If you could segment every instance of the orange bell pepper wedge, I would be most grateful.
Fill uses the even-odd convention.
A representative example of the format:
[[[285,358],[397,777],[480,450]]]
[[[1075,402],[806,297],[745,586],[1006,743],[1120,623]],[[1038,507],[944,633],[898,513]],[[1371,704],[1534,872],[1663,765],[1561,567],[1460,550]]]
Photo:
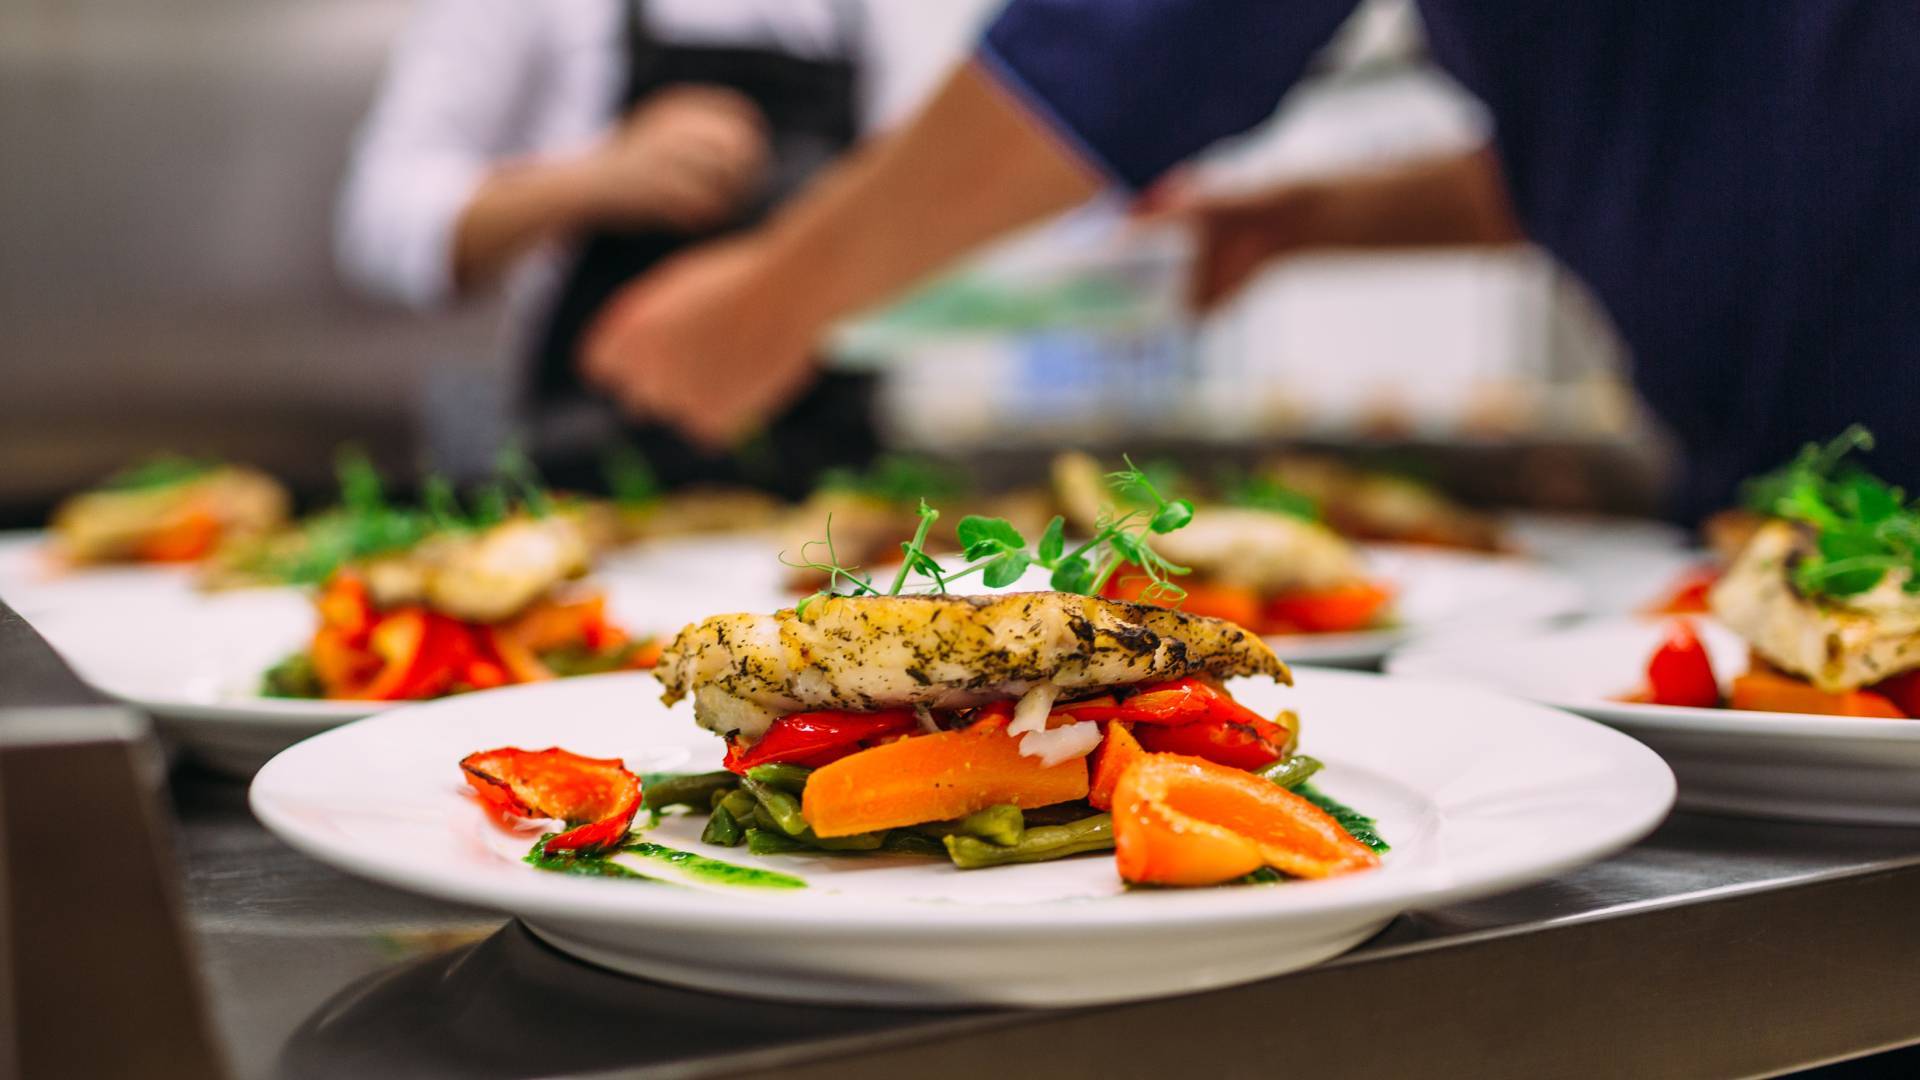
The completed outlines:
[[[1751,671],[1733,679],[1729,703],[1733,709],[1873,718],[1903,719],[1908,718],[1891,700],[1879,693],[1863,690],[1835,693],[1826,692],[1803,680],[1771,671]]]
[[[594,851],[618,847],[624,841],[642,801],[642,782],[618,759],[593,759],[554,747],[540,751],[502,748],[470,754],[460,762],[464,775],[480,800],[496,813],[509,817],[557,819],[566,822],[570,829],[546,841],[547,851]]]
[[[365,582],[358,576],[347,573],[336,573],[327,582],[315,602],[322,624],[337,631],[345,641],[355,646],[363,646],[377,616]]]
[[[815,769],[802,796],[802,815],[818,836],[835,837],[962,817],[994,805],[1010,803],[1029,809],[1085,798],[1089,789],[1088,767],[1083,757],[1048,766],[1019,752],[1019,741],[994,725],[910,737],[862,750]]]
[[[1104,811],[1111,809],[1114,792],[1121,776],[1128,767],[1143,759],[1146,755],[1140,744],[1125,724],[1114,722],[1107,726],[1105,738],[1094,752],[1088,801],[1096,809]]]
[[[1121,877],[1130,883],[1178,886],[1206,886],[1232,881],[1266,865],[1299,878],[1325,878],[1379,866],[1379,857],[1311,802],[1258,776],[1197,758],[1157,754],[1146,756],[1123,772],[1113,796],[1116,861]]]

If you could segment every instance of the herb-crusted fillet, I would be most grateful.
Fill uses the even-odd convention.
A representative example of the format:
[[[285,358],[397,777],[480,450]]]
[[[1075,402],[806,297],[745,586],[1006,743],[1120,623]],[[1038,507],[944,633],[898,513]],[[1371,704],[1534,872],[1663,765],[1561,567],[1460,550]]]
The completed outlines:
[[[1050,683],[1069,693],[1203,674],[1219,677],[1266,675],[1290,683],[1290,671],[1257,636],[1232,623],[1162,608],[1065,593],[1022,593],[991,596],[948,595],[829,597],[813,601],[802,615],[790,609],[772,615],[736,614],[710,617],[681,631],[655,669],[668,704],[692,695],[698,723],[714,732],[756,738],[779,715],[811,709],[869,710],[917,705],[950,709],[1021,695],[1037,684]]]
[[[1839,693],[1867,686],[1920,666],[1920,598],[1904,591],[1906,570],[1889,573],[1871,590],[1844,597],[1811,598],[1796,588],[1792,568],[1815,550],[1812,533],[1789,522],[1776,521],[1763,525],[1709,595],[1712,614],[1744,638],[1763,659],[1783,671],[1807,679],[1823,691]]]

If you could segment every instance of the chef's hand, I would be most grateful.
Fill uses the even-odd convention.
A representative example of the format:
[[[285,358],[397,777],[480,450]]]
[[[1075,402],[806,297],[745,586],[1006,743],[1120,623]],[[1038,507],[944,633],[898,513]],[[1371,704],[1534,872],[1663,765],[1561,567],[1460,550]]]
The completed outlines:
[[[1207,195],[1182,184],[1155,193],[1153,201],[1139,213],[1144,220],[1184,222],[1194,237],[1194,260],[1188,284],[1188,302],[1195,312],[1206,314],[1232,298],[1270,261],[1307,245],[1315,190],[1305,185],[1286,185],[1249,194]]]
[[[699,444],[722,450],[761,426],[810,384],[816,372],[811,356],[824,323],[806,315],[793,302],[794,288],[782,288],[759,236],[749,234],[711,243],[672,259],[615,294],[586,335],[579,360],[586,379],[606,391],[634,416],[668,422]]]
[[[738,92],[719,86],[689,84],[669,87],[651,94],[586,158],[594,217],[607,224],[664,226],[688,233],[717,226],[733,218],[764,184],[770,154],[766,120],[754,104]]]

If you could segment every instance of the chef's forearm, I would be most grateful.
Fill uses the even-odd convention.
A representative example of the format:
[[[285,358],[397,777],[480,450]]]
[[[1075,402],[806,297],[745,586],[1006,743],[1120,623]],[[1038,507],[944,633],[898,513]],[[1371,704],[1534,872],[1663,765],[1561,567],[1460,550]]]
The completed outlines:
[[[1276,199],[1296,199],[1302,206],[1288,218],[1297,224],[1288,246],[1296,249],[1506,245],[1525,239],[1512,209],[1497,160],[1489,149],[1417,161],[1384,170],[1292,185],[1276,191]]]
[[[783,211],[767,229],[772,272],[790,302],[821,325],[885,300],[993,237],[1083,202],[1099,190],[1103,181],[973,64],[956,71],[913,122],[843,164]]]
[[[492,281],[525,251],[590,224],[594,214],[594,187],[589,166],[582,158],[513,163],[494,169],[480,184],[456,221],[452,250],[453,276],[457,288],[465,292]]]

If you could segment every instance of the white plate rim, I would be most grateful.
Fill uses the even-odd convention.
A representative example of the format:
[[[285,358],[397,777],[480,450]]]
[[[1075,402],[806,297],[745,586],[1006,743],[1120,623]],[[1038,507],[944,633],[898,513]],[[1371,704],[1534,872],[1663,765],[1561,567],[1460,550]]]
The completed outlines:
[[[1103,932],[1146,930],[1165,919],[1223,927],[1309,917],[1361,916],[1433,906],[1459,897],[1489,895],[1595,861],[1634,843],[1664,821],[1678,793],[1673,774],[1662,759],[1637,741],[1598,724],[1590,734],[1623,740],[1613,745],[1636,782],[1650,785],[1637,813],[1611,821],[1604,834],[1544,857],[1496,859],[1463,877],[1445,864],[1397,875],[1359,874],[1334,880],[1290,883],[1286,905],[1263,904],[1236,890],[1174,890],[1124,894],[1095,901],[1016,905],[949,905],[870,898],[841,903],[830,895],[780,907],[777,920],[810,933],[862,938],[877,930],[951,933],[990,928],[997,934],[1056,935],[1069,904],[1076,929]],[[645,924],[664,929],[711,929],[717,917],[766,917],[769,909],[761,899],[690,889],[649,890],[640,905],[630,883],[568,876],[531,874],[488,884],[483,896],[454,874],[402,868],[329,831],[307,829],[281,801],[282,774],[297,772],[301,756],[323,741],[364,738],[379,725],[413,723],[430,710],[445,711],[460,704],[454,699],[405,707],[321,733],[276,756],[257,773],[249,789],[249,804],[258,821],[297,851],[364,878],[445,900],[507,911],[524,918]],[[1441,683],[1430,685],[1432,692],[1479,697],[1485,702],[1535,711],[1542,723],[1586,725],[1593,721],[1512,698]],[[548,694],[554,688],[648,678],[642,673],[618,673],[492,691],[492,696]],[[1384,676],[1316,669],[1306,676],[1319,682],[1382,680]]]
[[[1478,686],[1624,727],[1681,734],[1698,733],[1763,736],[1779,738],[1920,742],[1920,722],[1766,711],[1660,705],[1576,696],[1542,695],[1488,683],[1452,668],[1452,658],[1463,651],[1485,650],[1514,639],[1509,634],[1468,641],[1448,634],[1410,642],[1390,654],[1383,668],[1393,676]],[[1596,617],[1538,631],[1544,637],[1567,636],[1629,626],[1642,629],[1677,618],[1706,619],[1696,615],[1617,615]],[[1638,665],[1623,680],[1623,690],[1631,687]]]

